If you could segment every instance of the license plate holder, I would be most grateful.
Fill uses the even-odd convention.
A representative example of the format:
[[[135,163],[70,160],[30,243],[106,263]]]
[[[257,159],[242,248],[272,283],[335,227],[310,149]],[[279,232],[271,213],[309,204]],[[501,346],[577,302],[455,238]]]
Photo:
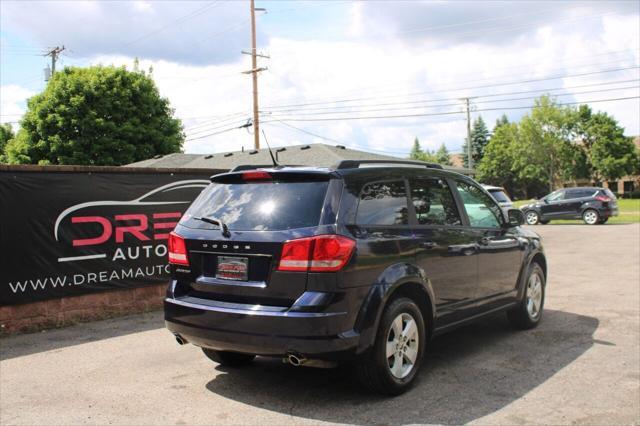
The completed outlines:
[[[223,256],[219,256],[217,260],[216,274],[216,278],[237,281],[248,281],[248,257]]]

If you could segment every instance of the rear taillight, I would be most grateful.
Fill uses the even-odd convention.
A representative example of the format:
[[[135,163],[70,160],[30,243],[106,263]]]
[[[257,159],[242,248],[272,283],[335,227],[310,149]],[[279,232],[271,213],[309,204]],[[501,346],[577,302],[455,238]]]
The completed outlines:
[[[299,271],[326,272],[337,271],[343,268],[349,260],[355,248],[355,241],[343,236],[335,235],[323,235],[286,241],[283,246],[281,259],[278,266],[278,270],[283,271]]]
[[[599,195],[595,197],[593,197],[597,200],[603,202],[607,202],[611,201],[610,197]]]
[[[186,247],[185,240],[180,236],[174,232],[169,233],[168,246],[168,259],[170,264],[184,265],[188,266],[189,264]]]

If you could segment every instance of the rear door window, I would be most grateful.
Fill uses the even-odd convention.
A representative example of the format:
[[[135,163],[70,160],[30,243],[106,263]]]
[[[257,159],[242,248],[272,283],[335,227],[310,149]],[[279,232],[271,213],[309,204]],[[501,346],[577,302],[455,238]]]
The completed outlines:
[[[356,217],[356,223],[359,225],[404,225],[408,224],[408,206],[405,180],[398,180],[396,181],[385,181],[366,184],[361,191],[359,197],[359,202]]]
[[[447,225],[458,226],[462,224],[458,210],[455,201],[447,183],[443,179],[437,178],[423,178],[410,181],[411,195],[412,202],[416,213],[418,224],[423,225]]]
[[[194,219],[197,217],[206,217],[221,220],[232,230],[273,231],[318,226],[329,181],[295,182],[275,182],[245,183],[215,183],[206,188],[187,211],[181,223],[185,226],[195,228],[212,228],[217,226]]]
[[[501,209],[491,197],[486,194],[478,187],[469,183],[460,181],[456,181],[457,188],[461,197],[470,222],[470,226],[474,227],[491,228],[499,228],[501,225]]]

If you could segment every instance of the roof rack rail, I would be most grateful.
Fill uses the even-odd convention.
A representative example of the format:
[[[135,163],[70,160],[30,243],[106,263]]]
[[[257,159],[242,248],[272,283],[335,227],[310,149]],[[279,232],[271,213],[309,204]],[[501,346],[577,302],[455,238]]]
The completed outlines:
[[[362,165],[374,165],[378,164],[380,165],[391,164],[416,166],[420,166],[428,168],[439,169],[443,169],[442,165],[435,163],[431,163],[419,161],[405,160],[341,160],[335,167],[336,170],[359,168]]]
[[[262,164],[258,165],[239,165],[230,170],[230,172],[235,172],[248,170],[252,170],[261,168],[265,168],[272,169],[277,168],[272,164]],[[280,165],[280,167],[300,167],[302,166],[292,165]]]

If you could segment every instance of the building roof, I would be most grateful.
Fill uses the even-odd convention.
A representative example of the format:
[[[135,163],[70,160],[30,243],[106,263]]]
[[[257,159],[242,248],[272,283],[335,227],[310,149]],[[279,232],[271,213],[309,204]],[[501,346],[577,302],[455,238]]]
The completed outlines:
[[[191,154],[175,153],[130,164],[123,167],[183,168],[196,169],[231,169],[240,165],[268,165],[272,164],[268,149],[264,148],[259,150],[249,150],[210,154]],[[340,145],[335,146],[321,143],[271,148],[279,163],[286,165],[323,167],[330,167],[342,160],[398,160],[398,157],[378,154],[347,148]],[[464,168],[444,166],[444,168],[465,174],[469,174],[474,172]]]

